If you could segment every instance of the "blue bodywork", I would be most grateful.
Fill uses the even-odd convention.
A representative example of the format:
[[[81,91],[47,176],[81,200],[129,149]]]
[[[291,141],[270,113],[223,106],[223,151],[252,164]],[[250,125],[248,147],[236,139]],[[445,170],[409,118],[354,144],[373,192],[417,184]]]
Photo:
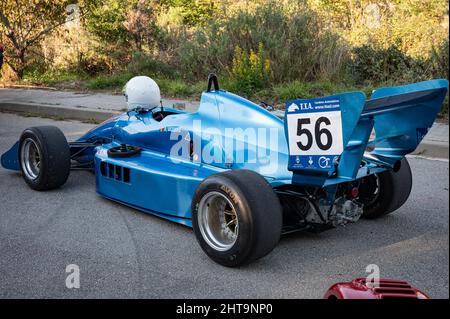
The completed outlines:
[[[344,93],[329,97],[341,101],[343,151],[326,171],[314,169],[289,169],[289,151],[285,131],[285,121],[256,104],[234,94],[221,90],[203,92],[198,112],[190,113],[170,108],[157,108],[147,112],[130,112],[111,118],[90,131],[75,142],[70,143],[73,159],[81,165],[94,167],[97,191],[102,196],[191,227],[191,203],[195,190],[206,177],[231,169],[249,169],[262,174],[274,188],[287,185],[312,186],[326,189],[331,202],[337,185],[393,168],[407,154],[413,152],[435,120],[448,90],[448,80],[433,80],[403,86],[383,88],[374,91],[369,101],[362,92]],[[123,143],[141,147],[140,155],[122,158],[109,157],[107,150]],[[20,170],[18,162],[18,142],[0,158],[2,166],[8,169]],[[190,144],[188,155],[171,154],[172,149],[185,141]],[[251,138],[252,131],[264,129],[266,134],[258,134],[257,142]],[[226,148],[230,140],[233,148]],[[376,137],[371,139],[373,129]],[[239,129],[230,133],[230,128]],[[156,118],[159,113],[163,118]]]

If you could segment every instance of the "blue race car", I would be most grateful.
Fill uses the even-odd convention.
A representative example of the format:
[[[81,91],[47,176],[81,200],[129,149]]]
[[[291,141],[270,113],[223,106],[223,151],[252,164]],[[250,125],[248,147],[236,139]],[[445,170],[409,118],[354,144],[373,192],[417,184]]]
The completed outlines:
[[[224,266],[237,266],[251,262],[268,254],[276,245],[282,234],[303,230],[318,232],[364,218],[376,218],[395,211],[407,201],[412,187],[412,174],[405,155],[414,151],[433,123],[448,91],[448,80],[435,80],[402,86],[376,89],[368,101],[363,92],[351,92],[316,99],[287,101],[285,114],[277,116],[266,109],[243,98],[220,89],[215,75],[209,75],[207,91],[202,94],[199,111],[192,113],[162,106],[156,82],[146,77],[133,78],[126,86],[128,111],[105,121],[74,142],[69,142],[58,128],[49,126],[31,127],[25,130],[16,144],[0,158],[3,168],[21,171],[25,182],[34,190],[46,190],[59,187],[65,183],[71,169],[89,169],[95,172],[97,192],[104,197],[192,228],[201,247],[210,258]]]

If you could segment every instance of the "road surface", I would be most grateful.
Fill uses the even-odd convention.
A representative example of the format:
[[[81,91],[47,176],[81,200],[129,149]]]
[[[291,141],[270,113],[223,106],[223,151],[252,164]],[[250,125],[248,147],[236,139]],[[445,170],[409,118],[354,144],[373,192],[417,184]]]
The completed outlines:
[[[320,298],[331,284],[367,275],[366,267],[371,264],[379,266],[382,277],[404,279],[428,293],[434,298],[449,298],[449,180],[448,162],[415,158],[409,158],[415,179],[412,194],[405,205],[390,216],[376,220],[365,220],[318,234],[298,233],[283,238],[273,252],[264,258],[245,267],[234,269],[226,268],[214,263],[203,253],[190,229],[103,199],[95,193],[95,176],[88,172],[74,171],[61,189],[45,192],[37,192],[28,188],[19,174],[0,168],[0,298]],[[48,119],[19,117],[11,114],[0,113],[0,153],[6,151],[18,138],[22,130],[32,125],[55,125],[64,130],[70,141],[93,126],[76,122],[59,122]],[[66,267],[72,263],[80,267],[80,289],[66,289]]]

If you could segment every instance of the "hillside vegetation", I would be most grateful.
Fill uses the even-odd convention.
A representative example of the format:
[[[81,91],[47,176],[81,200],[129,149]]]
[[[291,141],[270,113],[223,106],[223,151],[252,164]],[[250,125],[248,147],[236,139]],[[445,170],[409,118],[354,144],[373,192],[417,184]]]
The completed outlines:
[[[401,84],[435,78],[448,78],[449,43],[448,38],[448,0],[257,0],[253,1],[221,0],[212,1],[200,0],[102,0],[98,1],[80,0],[75,7],[70,0],[35,0],[33,7],[28,0],[4,0],[0,6],[0,41],[5,47],[5,64],[2,70],[2,81],[80,89],[106,89],[119,92],[126,81],[134,75],[149,75],[157,80],[164,96],[197,96],[205,87],[205,80],[209,72],[216,72],[224,88],[255,100],[278,104],[292,98],[320,96],[346,90],[363,90],[368,94],[378,86]],[[442,112],[448,112],[448,101]]]

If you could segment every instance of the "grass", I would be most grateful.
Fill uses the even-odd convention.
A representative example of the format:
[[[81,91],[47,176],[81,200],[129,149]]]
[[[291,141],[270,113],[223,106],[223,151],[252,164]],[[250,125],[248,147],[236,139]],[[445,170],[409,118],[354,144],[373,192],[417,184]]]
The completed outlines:
[[[294,81],[293,82],[277,84],[271,87],[263,89],[253,93],[251,96],[246,97],[252,100],[259,102],[263,101],[281,108],[284,107],[284,103],[289,100],[297,99],[301,98],[305,99],[314,98],[352,91],[362,91],[369,97],[372,90],[372,87],[358,86],[342,83],[337,83],[329,81],[306,82]]]
[[[181,80],[161,79],[155,79],[159,86],[161,91],[164,96],[179,97],[188,97],[197,96],[199,97],[202,91],[206,90],[206,83],[202,82],[191,83],[187,83]]]
[[[358,90],[353,86],[340,83],[333,83],[328,81],[320,82],[303,82],[295,81],[290,83],[274,86],[273,91],[273,95],[278,98],[279,101],[285,101],[298,98],[313,98],[317,97],[330,95],[342,92],[349,91]]]
[[[86,77],[74,72],[55,70],[57,71],[48,71],[43,73],[35,72],[30,72],[26,73],[21,83],[28,84],[34,84],[39,85],[54,86],[65,82],[76,81],[81,81],[87,78]]]
[[[158,84],[163,95],[173,97],[189,97],[200,94],[205,89],[206,85],[203,83],[199,82],[191,84],[178,79],[177,80],[161,78],[153,78]],[[133,77],[132,73],[121,73],[119,74],[99,76],[88,80],[86,84],[86,88],[95,90],[102,89],[109,89],[118,90],[123,88],[127,81]]]
[[[121,89],[127,81],[133,77],[131,74],[125,73],[117,73],[119,74],[107,75],[101,75],[97,77],[93,78],[87,80],[86,84],[85,84],[88,89],[98,90],[99,89]]]
[[[245,94],[239,91],[239,86],[226,77],[222,77],[219,84],[221,88],[227,89],[234,93],[242,95],[257,103],[262,101],[279,107],[283,107],[284,103],[288,100],[300,98],[312,98],[350,91],[363,91],[369,99],[373,89],[384,86],[390,86],[394,84],[386,83],[363,86],[359,86],[352,84],[327,81],[306,82],[296,81],[285,83],[277,84],[258,90],[254,91],[250,94]],[[126,82],[135,75],[130,72],[125,72],[106,75],[101,75],[94,77],[89,77],[65,71],[55,71],[41,74],[35,73],[29,73],[23,78],[22,84],[32,84],[61,87],[65,88],[64,83],[71,82],[78,82],[77,86],[68,86],[73,89],[104,90],[121,91]],[[170,79],[159,76],[157,77],[150,75],[158,84],[161,90],[162,95],[166,97],[185,98],[194,98],[199,99],[202,91],[206,90],[206,81],[190,83],[180,79]],[[445,118],[448,117],[449,105],[448,95],[444,102],[440,115]]]

